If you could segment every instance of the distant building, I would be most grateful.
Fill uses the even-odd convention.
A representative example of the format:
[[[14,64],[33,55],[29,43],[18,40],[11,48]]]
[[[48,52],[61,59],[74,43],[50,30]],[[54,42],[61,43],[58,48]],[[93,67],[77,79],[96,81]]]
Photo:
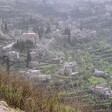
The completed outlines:
[[[7,11],[5,12],[9,11],[13,11],[13,8],[7,5],[3,6],[0,5],[0,10],[4,12]]]
[[[31,76],[32,77],[36,77],[34,76],[40,75],[41,71],[40,73],[40,70],[34,70],[30,69],[32,70],[28,70],[26,74],[27,75]]]
[[[92,87],[92,91],[96,93],[98,93],[107,97],[112,97],[112,91],[110,87],[107,83],[102,83],[104,84],[94,85],[96,86]]]
[[[23,33],[20,39],[21,40],[25,41],[28,40],[32,41],[34,45],[35,43],[35,46],[38,41],[39,43],[39,38],[37,34],[35,33]]]
[[[64,68],[58,71],[59,74],[62,75],[75,75],[79,73],[75,72],[73,74],[73,70],[76,68],[77,64],[75,61],[73,62],[67,62],[64,64]]]
[[[74,30],[72,32],[72,37],[73,41],[77,42],[75,41],[80,42],[87,42],[93,40],[97,37],[97,33],[94,29],[94,31],[90,30],[84,30],[82,31],[78,29]]]
[[[36,78],[40,81],[44,81],[49,80],[52,78],[50,74],[43,74],[39,71],[41,70],[36,70],[30,69],[32,70],[26,70],[28,71],[24,72],[23,71],[19,73],[24,73],[24,75],[28,76],[30,78]]]
[[[96,69],[94,71],[94,75],[96,76],[100,76],[98,77],[103,76],[101,77],[106,76],[108,76],[106,75],[108,74],[103,71]]]
[[[64,64],[64,68],[73,70],[77,65],[78,64],[74,61],[75,62],[67,62]]]
[[[19,59],[19,52],[13,51],[11,51],[7,53],[7,55],[11,61],[13,61]]]

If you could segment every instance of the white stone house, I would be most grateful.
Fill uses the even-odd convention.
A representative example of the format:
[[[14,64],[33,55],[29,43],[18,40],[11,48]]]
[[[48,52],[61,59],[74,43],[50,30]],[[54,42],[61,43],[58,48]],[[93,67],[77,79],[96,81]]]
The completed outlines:
[[[102,76],[108,76],[106,75],[108,74],[103,71],[96,69],[94,71],[94,75],[97,76],[102,77],[100,76],[104,77]]]
[[[77,63],[75,61],[73,62],[66,62],[64,65],[64,69],[68,69],[72,71],[75,67],[76,69]]]
[[[9,60],[14,61],[14,60],[18,60],[19,58],[19,52],[13,51],[11,51],[6,54],[9,58]]]
[[[92,87],[92,90],[93,92],[101,94],[105,96],[112,97],[112,91],[110,87],[107,83],[102,83],[104,84],[94,85],[96,86]]]
[[[36,76],[41,74],[40,70],[31,70],[33,69],[29,70],[26,72],[26,75],[33,77],[37,77]]]
[[[32,41],[34,45],[37,45],[35,44],[39,42],[39,38],[37,34],[35,33],[23,33],[21,37],[20,36],[20,40],[26,41],[27,40],[28,40]]]
[[[43,74],[39,71],[41,70],[29,70],[26,72],[26,76],[28,76],[30,78],[36,78],[40,81],[44,81],[49,80],[51,79],[51,75],[49,74]]]
[[[62,75],[75,75],[79,73],[75,72],[77,73],[74,72],[73,74],[73,70],[76,68],[77,64],[75,61],[73,62],[67,62],[64,64],[64,68],[58,71],[59,74]]]

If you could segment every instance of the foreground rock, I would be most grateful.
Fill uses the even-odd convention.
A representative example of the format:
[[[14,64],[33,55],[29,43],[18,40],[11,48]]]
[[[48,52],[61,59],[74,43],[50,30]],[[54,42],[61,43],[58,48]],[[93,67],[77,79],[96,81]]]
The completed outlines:
[[[13,109],[8,106],[6,102],[2,101],[0,101],[0,112],[24,112],[22,111]]]

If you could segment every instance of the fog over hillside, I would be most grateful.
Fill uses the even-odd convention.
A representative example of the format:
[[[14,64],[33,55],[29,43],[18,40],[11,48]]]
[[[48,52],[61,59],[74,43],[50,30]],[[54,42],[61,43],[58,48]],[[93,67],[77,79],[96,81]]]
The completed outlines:
[[[3,99],[2,103],[6,105],[6,107],[11,106],[11,108],[19,108],[20,111],[25,112],[112,112],[112,0],[0,0],[0,99]],[[3,102],[6,101],[7,103]],[[1,111],[1,104],[0,109]]]
[[[97,2],[101,2],[99,3],[107,1],[112,1],[110,0],[57,0],[57,2],[69,3],[82,2],[86,1]],[[56,0],[52,0],[50,1],[54,1]]]

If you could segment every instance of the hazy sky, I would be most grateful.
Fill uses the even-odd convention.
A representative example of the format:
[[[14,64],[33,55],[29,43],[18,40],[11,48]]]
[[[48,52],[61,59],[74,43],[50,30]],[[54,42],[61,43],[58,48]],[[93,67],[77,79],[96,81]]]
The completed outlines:
[[[59,2],[70,2],[83,1],[88,1],[97,2],[101,2],[110,1],[112,0],[57,0]],[[54,1],[56,0],[54,0],[52,0]]]

